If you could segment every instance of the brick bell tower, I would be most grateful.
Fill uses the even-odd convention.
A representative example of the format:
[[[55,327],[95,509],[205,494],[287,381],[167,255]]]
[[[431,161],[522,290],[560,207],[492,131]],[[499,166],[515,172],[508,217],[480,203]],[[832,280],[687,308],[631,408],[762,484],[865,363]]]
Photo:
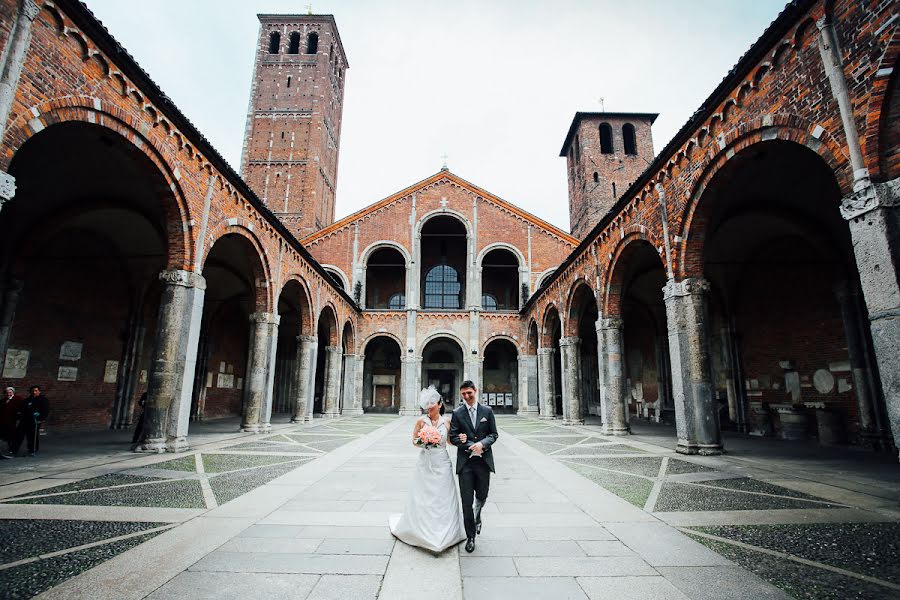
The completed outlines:
[[[334,222],[335,197],[345,75],[348,64],[333,15],[316,15],[259,14],[260,26],[241,162],[241,175],[255,192],[299,239]]]
[[[654,159],[651,126],[659,114],[646,113],[577,112],[570,127],[559,156],[567,158],[570,220],[570,230],[574,237],[583,239]]]

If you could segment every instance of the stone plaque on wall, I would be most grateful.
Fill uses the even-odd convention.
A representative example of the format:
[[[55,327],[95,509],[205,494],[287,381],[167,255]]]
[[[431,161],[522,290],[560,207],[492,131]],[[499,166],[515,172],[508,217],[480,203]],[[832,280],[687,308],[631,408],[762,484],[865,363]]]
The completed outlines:
[[[58,370],[58,381],[77,381],[78,367],[60,366]]]
[[[147,383],[148,379],[148,371],[146,370],[141,370],[140,372],[139,379],[140,383]]]
[[[61,360],[70,360],[75,361],[80,360],[82,355],[83,345],[81,342],[67,341],[61,344],[59,358]]]
[[[213,380],[214,376],[212,372],[208,372],[207,374],[207,378],[206,387],[208,388],[212,388],[213,386]]]
[[[118,372],[119,362],[114,360],[107,360],[105,366],[104,375],[103,379],[104,383],[116,383],[117,379]]]
[[[237,378],[237,389],[242,390],[243,388],[243,378]]]
[[[230,389],[234,387],[234,376],[230,374],[224,373],[218,373],[217,387],[222,388]]]
[[[7,350],[3,373],[3,377],[12,379],[25,378],[30,355],[30,350],[14,349],[11,348]]]

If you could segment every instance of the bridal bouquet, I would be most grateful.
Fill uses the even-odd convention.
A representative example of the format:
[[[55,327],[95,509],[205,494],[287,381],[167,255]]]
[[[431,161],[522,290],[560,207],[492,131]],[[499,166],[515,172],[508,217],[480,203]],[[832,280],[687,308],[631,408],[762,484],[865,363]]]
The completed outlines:
[[[441,442],[441,435],[437,428],[429,425],[424,425],[419,431],[416,437],[415,444],[426,449],[439,447]]]

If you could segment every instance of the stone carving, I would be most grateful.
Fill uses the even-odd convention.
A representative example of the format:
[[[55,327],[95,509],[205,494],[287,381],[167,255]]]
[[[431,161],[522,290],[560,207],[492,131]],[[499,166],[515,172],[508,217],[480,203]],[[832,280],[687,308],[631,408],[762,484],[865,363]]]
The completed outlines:
[[[68,381],[73,382],[77,380],[78,368],[76,367],[64,366],[60,366],[58,370],[58,381]]]
[[[6,172],[0,171],[0,207],[2,203],[11,199],[15,196],[16,189],[15,178]]]
[[[3,373],[4,378],[16,379],[25,378],[30,355],[30,350],[14,349],[11,348],[7,350]]]
[[[206,290],[206,280],[200,275],[189,271],[181,270],[166,270],[159,273],[159,278],[161,282],[171,285],[179,285],[185,287],[195,287],[202,290]]]
[[[223,373],[219,373],[217,380],[217,387],[219,388],[232,389],[234,386],[234,378],[233,374]]]
[[[22,14],[28,19],[32,21],[36,18],[40,11],[40,7],[35,0],[24,0],[22,8]]]
[[[671,279],[667,281],[663,288],[664,301],[674,297],[680,297],[703,294],[709,291],[710,285],[708,281],[702,278],[688,278],[681,281],[676,281]]]
[[[820,393],[829,393],[835,388],[835,378],[830,371],[823,369],[818,369],[813,375],[813,384],[816,390]]]
[[[602,318],[597,321],[598,326],[597,329],[605,330],[614,329],[621,329],[623,326],[623,320],[619,317],[605,317],[607,318]]]
[[[846,220],[852,220],[872,210],[882,207],[892,207],[900,205],[900,181],[893,180],[883,184],[875,184],[869,183],[842,199],[840,209],[842,217]]]
[[[107,360],[105,365],[103,381],[105,383],[116,383],[117,379],[118,373],[119,362],[114,360]]]
[[[76,361],[81,359],[83,345],[81,342],[67,341],[61,345],[59,356],[59,360],[67,360]]]

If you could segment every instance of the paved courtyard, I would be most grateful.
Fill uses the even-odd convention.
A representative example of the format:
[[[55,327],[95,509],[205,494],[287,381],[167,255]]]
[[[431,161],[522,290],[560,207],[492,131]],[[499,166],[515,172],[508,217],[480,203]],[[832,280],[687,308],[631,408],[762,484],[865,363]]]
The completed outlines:
[[[603,438],[591,427],[571,427],[520,417],[498,417],[502,437],[494,449],[498,466],[476,551],[470,555],[456,547],[437,556],[395,542],[387,529],[388,514],[401,511],[417,453],[407,439],[413,418],[367,416],[278,427],[269,435],[236,434],[228,424],[204,426],[192,452],[180,455],[136,456],[106,441],[114,432],[67,454],[60,440],[46,439],[46,456],[0,463],[0,598],[168,599],[173,598],[422,598],[542,598],[563,599],[896,598],[900,593],[900,468],[876,455],[733,439],[734,454],[721,457],[684,457],[672,453],[668,430],[644,427],[627,439]]]

